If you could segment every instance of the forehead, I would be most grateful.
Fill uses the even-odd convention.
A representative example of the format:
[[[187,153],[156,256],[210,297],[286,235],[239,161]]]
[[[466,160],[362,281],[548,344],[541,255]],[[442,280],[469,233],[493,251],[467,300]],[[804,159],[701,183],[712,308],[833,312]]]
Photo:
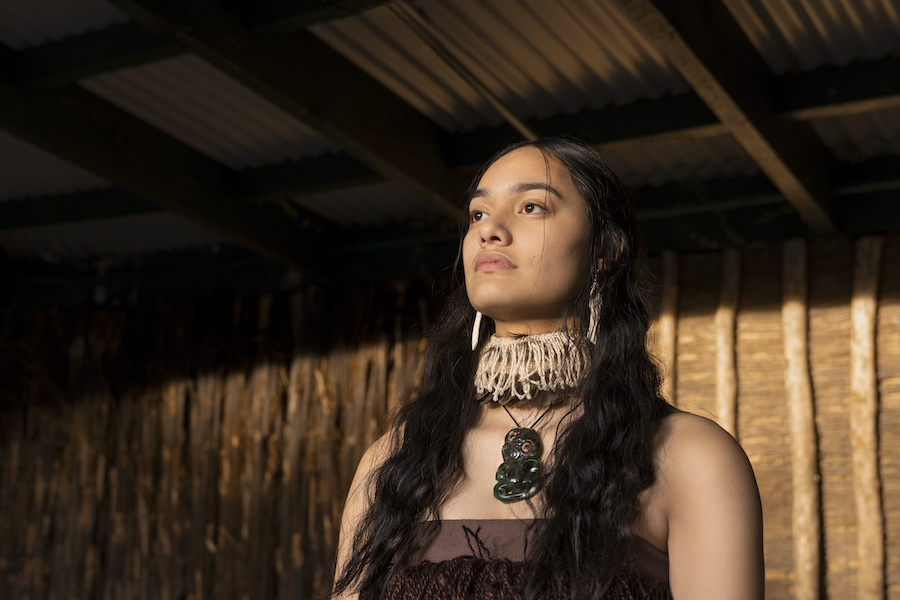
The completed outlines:
[[[527,146],[512,151],[495,161],[484,174],[479,182],[476,195],[499,192],[508,187],[513,187],[517,184],[526,183],[537,183],[549,185],[560,192],[564,197],[575,192],[571,177],[567,169],[552,157],[541,152],[537,147]]]

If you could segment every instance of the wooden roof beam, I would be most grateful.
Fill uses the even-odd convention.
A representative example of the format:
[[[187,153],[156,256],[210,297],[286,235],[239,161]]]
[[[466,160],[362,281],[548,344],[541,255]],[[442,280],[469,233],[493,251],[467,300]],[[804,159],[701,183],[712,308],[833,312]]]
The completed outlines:
[[[720,0],[617,0],[627,14],[643,31],[651,42],[676,68],[798,212],[803,220],[818,233],[826,234],[836,231],[830,212],[832,194],[828,181],[828,155],[808,124],[786,122],[776,113],[771,92],[772,74],[732,15]]]
[[[222,233],[254,251],[311,273],[316,273],[316,263],[307,249],[316,243],[317,223],[309,218],[290,217],[275,205],[249,206],[233,201],[230,189],[232,171],[103,100],[74,85],[49,92],[27,92],[0,82],[0,127],[104,178],[122,188]]]
[[[775,90],[777,110],[784,116],[796,120],[808,120],[843,116],[891,108],[900,107],[900,56],[889,56],[878,60],[861,62],[838,67],[830,64],[806,73],[788,73],[777,78]]]
[[[65,86],[84,78],[111,71],[184,54],[183,47],[148,30],[134,21],[112,25],[102,30],[89,32],[18,51],[9,79],[10,83],[39,89]]]
[[[242,20],[248,28],[264,33],[282,33],[308,27],[314,24],[350,16],[386,3],[386,0],[245,0],[241,16]]]
[[[178,42],[252,90],[342,146],[345,151],[375,171],[429,200],[437,210],[450,219],[462,222],[461,190],[441,157],[437,136],[438,128],[425,117],[315,36],[303,30],[276,36],[254,36],[235,15],[213,2],[172,0],[111,0],[114,4],[153,31]]]
[[[541,135],[567,134],[575,136],[601,149],[615,149],[669,140],[711,137],[729,133],[729,129],[720,122],[701,97],[693,92],[651,100],[640,100],[630,104],[583,111],[575,114],[562,114],[539,120],[530,120],[525,123]],[[804,73],[790,73],[776,77],[772,89],[775,109],[782,119],[796,121],[841,116],[900,106],[900,57],[888,57],[875,61],[855,63],[839,67],[826,66]],[[445,149],[448,163],[455,168],[481,164],[496,150],[521,137],[507,124],[495,127],[477,129],[469,132],[446,134]]]
[[[751,240],[773,242],[809,234],[809,230],[768,179],[761,174],[639,188],[635,193],[641,207],[637,215],[643,225],[649,253],[657,253],[665,248],[692,251],[744,244]],[[393,229],[358,227],[343,231],[339,242],[329,246],[321,267],[337,280],[360,281],[402,279],[437,273],[451,262],[458,249],[459,235],[451,232],[418,231],[400,226]],[[883,156],[857,165],[845,165],[835,178],[842,182],[834,208],[846,236],[896,231],[900,224],[900,214],[894,208],[900,200],[900,183],[895,175],[900,171],[900,157]],[[111,209],[112,214],[84,214],[85,219],[116,215],[113,203],[117,198],[129,203],[127,192],[111,189],[70,195],[0,203],[0,229],[5,228],[7,216],[17,218],[17,226],[47,224],[47,210],[77,210],[86,205]],[[71,212],[53,214],[52,220],[62,222],[79,216]],[[159,209],[148,205],[133,204],[141,200],[132,198],[134,212]],[[18,205],[7,212],[7,205]]]
[[[0,202],[0,230],[12,229],[87,220],[156,212],[160,210],[159,205],[149,202],[142,197],[118,188],[114,187],[103,189],[54,195],[37,198],[16,199]]]
[[[282,201],[289,197],[383,181],[382,177],[344,152],[242,170],[237,172],[228,170],[227,176],[232,202],[246,206],[248,210],[259,203]],[[0,230],[122,216],[160,211],[163,207],[158,203],[150,202],[141,196],[118,187],[52,195],[34,198],[13,199],[0,203]],[[292,203],[290,209],[303,214],[303,219],[310,219],[312,213]],[[326,219],[319,217],[311,217],[325,227]]]
[[[667,139],[721,135],[728,132],[698,96],[692,93],[584,112],[573,115],[559,115],[534,122],[534,128],[544,135],[563,133],[574,135],[598,147],[599,151],[635,144],[652,143]],[[233,197],[236,202],[255,203],[383,181],[385,178],[344,152],[242,170],[231,175]],[[110,189],[0,203],[0,229],[110,217],[158,210],[158,206],[119,189]],[[518,139],[518,133],[509,126],[500,126],[463,133],[446,134],[444,149],[448,163],[464,177],[474,172],[496,149]],[[870,185],[881,186],[900,172],[893,160],[886,169],[880,166],[883,160],[873,159],[862,163],[840,164],[834,173],[839,195],[848,187],[860,188]],[[847,105],[845,94],[831,94],[840,100],[839,108]],[[807,99],[827,99],[824,93]],[[668,115],[668,119],[660,120],[659,115]]]
[[[97,74],[183,54],[185,50],[182,44],[156,34],[138,23],[132,21],[110,25],[105,28],[49,42],[17,52],[12,62],[0,55],[0,61],[11,62],[11,70],[3,77],[12,83],[38,87],[60,87]],[[316,23],[347,16],[383,3],[384,0],[273,0],[265,2],[244,2],[242,20],[249,28],[268,34],[304,28]]]
[[[655,100],[641,100],[625,105],[616,105],[570,114],[560,114],[538,120],[529,120],[525,123],[540,136],[571,135],[591,145],[606,145],[613,147],[677,138],[696,138],[727,134],[728,130],[723,126],[698,95],[691,92],[674,96],[668,96]],[[443,133],[444,153],[451,167],[468,171],[475,170],[501,148],[523,139],[512,126],[505,124],[495,127],[481,128],[466,132]]]

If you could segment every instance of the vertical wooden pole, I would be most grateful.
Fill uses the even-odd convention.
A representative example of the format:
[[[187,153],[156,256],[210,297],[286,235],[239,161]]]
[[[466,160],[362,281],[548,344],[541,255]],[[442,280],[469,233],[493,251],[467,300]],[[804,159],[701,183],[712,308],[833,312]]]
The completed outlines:
[[[395,288],[396,292],[395,301],[395,314],[393,324],[393,344],[391,348],[391,369],[388,376],[386,406],[387,415],[393,415],[399,404],[404,384],[410,383],[401,378],[405,373],[404,355],[405,335],[402,327],[403,319],[403,310],[406,294],[406,284],[398,283]]]
[[[663,251],[664,275],[660,312],[658,320],[658,352],[663,374],[662,396],[674,405],[678,405],[675,395],[676,369],[677,319],[677,309],[679,290],[679,262],[677,254],[672,250]]]
[[[388,390],[389,347],[388,336],[381,332],[378,337],[378,342],[374,349],[374,357],[367,395],[366,426],[361,450],[365,451],[375,440],[381,431],[386,415],[386,402]],[[363,453],[361,451],[354,462],[358,463]],[[355,472],[356,464],[351,468]]]
[[[881,500],[878,461],[877,407],[878,403],[875,356],[876,312],[882,245],[882,238],[866,237],[857,242],[851,313],[851,387],[850,426],[854,491],[857,521],[858,570],[857,575],[857,599],[862,600],[884,599],[885,590],[884,519]]]
[[[242,524],[242,493],[245,488],[242,484],[242,455],[246,448],[246,441],[243,437],[243,422],[246,418],[247,392],[247,382],[243,366],[232,365],[226,375],[220,431],[218,490],[219,513],[215,547],[215,581],[213,585],[213,598],[228,600],[239,598],[244,590],[242,564],[247,552],[246,545],[241,534]],[[238,331],[243,309],[242,300],[236,299],[233,306],[233,328]]]
[[[191,516],[189,534],[189,553],[193,572],[189,574],[189,587],[194,589],[192,597],[199,600],[210,596],[213,581],[211,548],[215,548],[214,535],[215,520],[217,464],[223,383],[223,369],[199,374],[196,383],[195,396],[190,408],[191,498]]]
[[[736,315],[740,290],[741,276],[741,252],[734,248],[724,250],[723,257],[721,286],[719,302],[715,316],[716,346],[716,380],[717,414],[723,427],[733,436],[737,436],[737,390],[735,337]]]
[[[161,474],[157,500],[156,529],[160,546],[161,570],[161,600],[174,600],[186,596],[187,590],[182,572],[184,556],[184,524],[186,517],[183,504],[184,498],[182,491],[185,472],[182,456],[185,440],[184,421],[187,391],[187,380],[174,377],[162,385],[162,404],[160,413],[162,450]]]
[[[160,547],[160,534],[155,525],[154,515],[161,508],[157,501],[159,483],[157,466],[161,460],[161,450],[162,444],[160,395],[157,390],[147,389],[141,393],[139,406],[140,418],[140,446],[136,454],[138,466],[138,477],[135,483],[135,492],[137,496],[137,512],[139,532],[138,578],[139,600],[145,600],[160,595],[159,588],[154,591],[151,587],[159,574],[162,563]]]
[[[785,242],[783,250],[783,296],[782,315],[785,357],[785,380],[791,432],[791,453],[793,496],[792,512],[795,572],[796,600],[813,600],[819,598],[820,584],[820,508],[817,445],[812,386],[809,368],[807,310],[806,240],[795,239]]]
[[[257,317],[258,347],[250,380],[250,407],[245,423],[245,438],[249,443],[243,481],[244,486],[244,500],[242,516],[242,538],[245,542],[247,552],[243,572],[246,584],[244,592],[252,598],[268,598],[273,587],[272,571],[269,559],[274,546],[272,538],[274,509],[270,502],[272,477],[268,451],[272,433],[273,417],[271,406],[276,403],[273,384],[277,380],[266,348],[270,320],[272,299],[271,295],[264,295],[259,298]]]
[[[303,559],[300,549],[302,506],[298,491],[303,474],[301,469],[302,461],[302,441],[306,417],[299,416],[309,403],[303,396],[309,391],[309,380],[303,381],[304,367],[310,362],[303,359],[301,342],[304,330],[304,312],[305,304],[303,294],[293,293],[289,301],[293,347],[287,387],[287,403],[283,429],[283,447],[282,462],[280,547],[281,559],[279,594],[280,598],[297,598],[302,595],[299,578]]]

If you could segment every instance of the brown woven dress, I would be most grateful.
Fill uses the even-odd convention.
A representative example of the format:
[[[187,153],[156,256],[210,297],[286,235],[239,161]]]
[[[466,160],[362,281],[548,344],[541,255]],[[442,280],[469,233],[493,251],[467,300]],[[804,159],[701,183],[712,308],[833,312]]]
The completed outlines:
[[[442,521],[440,529],[433,542],[415,557],[411,566],[405,568],[392,578],[384,596],[385,600],[476,600],[520,600],[525,567],[524,558],[530,521],[508,520],[458,520]],[[668,556],[641,538],[635,538],[632,556],[623,567],[604,597],[613,600],[667,600],[671,598],[668,582]]]

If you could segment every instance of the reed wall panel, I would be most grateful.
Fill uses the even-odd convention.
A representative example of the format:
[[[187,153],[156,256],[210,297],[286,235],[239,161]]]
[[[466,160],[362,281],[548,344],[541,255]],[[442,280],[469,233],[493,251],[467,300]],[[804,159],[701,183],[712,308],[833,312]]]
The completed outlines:
[[[8,326],[12,341],[0,346],[0,479],[0,598],[270,599],[316,597],[328,587],[343,499],[361,455],[421,376],[418,368],[425,341],[420,333],[436,312],[431,285],[408,283],[380,288],[316,290],[254,298],[216,299],[190,304],[165,303],[120,309],[22,311]],[[782,249],[781,245],[743,249],[740,253],[734,333],[737,397],[736,432],[756,471],[764,507],[767,599],[793,598],[795,582],[792,530],[791,435],[786,394],[782,307]],[[821,498],[822,598],[856,597],[858,554],[850,433],[850,306],[855,254],[853,240],[825,240],[807,244],[809,374],[812,380]],[[721,253],[667,257],[678,296],[667,300],[675,328],[666,343],[676,351],[672,369],[675,398],[682,408],[717,419],[717,313],[724,289]],[[884,238],[874,343],[878,397],[878,464],[885,525],[886,598],[900,598],[900,239]],[[663,259],[650,262],[658,298],[666,278]]]
[[[809,342],[810,368],[815,398],[816,431],[818,436],[819,470],[821,478],[822,532],[824,555],[824,591],[832,598],[849,598],[855,596],[856,574],[856,530],[849,432],[850,310],[854,250],[851,241],[810,244],[808,256],[809,288]]]
[[[762,499],[765,536],[766,574],[766,598],[792,598],[793,564],[791,469],[790,434],[784,378],[784,364],[781,313],[782,296],[781,285],[781,247],[754,248],[744,261],[740,305],[736,325],[738,400],[738,429],[742,444],[754,468]]]
[[[680,409],[703,415],[716,420],[716,367],[715,311],[718,300],[721,259],[720,254],[704,254],[684,257],[681,262],[681,295],[678,302],[676,373],[676,395]]]
[[[883,507],[885,519],[887,597],[895,600],[900,598],[900,241],[896,238],[888,238],[883,249],[876,331],[876,369],[879,397],[879,448]]]
[[[343,499],[362,452],[384,429],[390,408],[398,405],[414,377],[422,348],[421,316],[431,310],[428,290],[423,285],[409,291],[366,289],[338,293],[313,290],[291,296],[211,300],[195,305],[160,304],[127,310],[85,309],[19,315],[17,345],[2,355],[4,378],[0,425],[0,536],[0,598],[258,599],[319,597],[328,588]]]

